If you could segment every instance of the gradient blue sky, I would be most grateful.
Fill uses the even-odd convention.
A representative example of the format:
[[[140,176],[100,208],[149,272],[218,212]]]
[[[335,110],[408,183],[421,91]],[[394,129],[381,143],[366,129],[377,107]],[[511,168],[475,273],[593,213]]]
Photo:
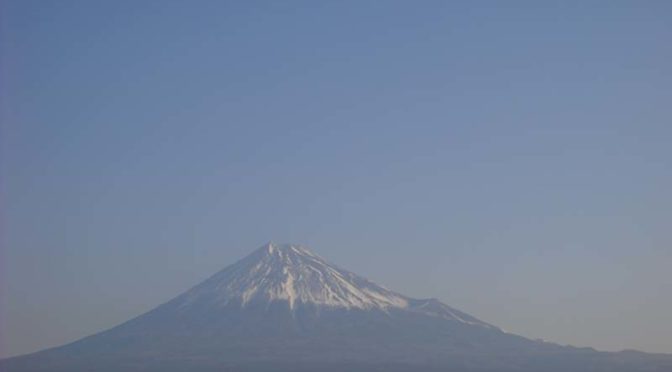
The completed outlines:
[[[167,300],[267,241],[303,243],[333,262],[414,297],[435,297],[509,331],[530,337],[608,350],[629,348],[672,353],[672,1],[479,2],[385,1],[228,2],[220,1],[4,1],[0,4],[0,81],[2,229],[1,355],[16,355],[64,343],[115,325]]]

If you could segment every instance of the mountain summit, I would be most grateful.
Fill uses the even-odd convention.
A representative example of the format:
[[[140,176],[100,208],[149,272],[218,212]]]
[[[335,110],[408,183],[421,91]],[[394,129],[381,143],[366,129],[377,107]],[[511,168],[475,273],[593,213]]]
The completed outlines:
[[[672,357],[633,352],[621,353],[605,353],[531,340],[511,334],[434,299],[415,299],[389,290],[362,277],[337,267],[300,245],[278,245],[269,243],[168,302],[119,326],[64,346],[0,362],[0,372],[98,372],[127,371],[132,372],[299,371],[406,371],[511,372],[602,371],[607,372],[672,371]]]
[[[211,298],[221,305],[225,305],[231,302],[238,303],[243,307],[256,303],[286,302],[291,310],[297,305],[311,305],[351,309],[378,309],[383,310],[389,307],[405,307],[409,304],[405,297],[385,289],[356,275],[333,266],[303,246],[297,245],[278,245],[269,243],[236,264],[225,269],[191,291],[185,299],[185,305],[200,298]]]
[[[404,310],[418,312],[460,322],[487,327],[492,326],[435,300],[416,300],[389,290],[362,277],[332,265],[302,245],[268,243],[237,263],[224,269],[188,292],[178,300],[180,308],[188,308],[193,303],[201,304],[208,302],[208,306],[223,307],[233,304],[240,307],[255,306],[286,305],[292,311],[299,307],[323,307],[328,310],[347,309],[388,311],[393,310]]]
[[[210,302],[208,306],[223,307],[232,303],[241,307],[265,305],[287,305],[291,311],[298,307],[324,307],[330,310],[343,309],[371,310],[388,311],[394,309],[421,312],[461,322],[489,327],[491,326],[457,310],[453,309],[434,300],[415,300],[389,290],[362,277],[332,265],[309,249],[300,245],[268,243],[237,263],[224,269],[182,296],[180,307],[188,307],[192,303]]]

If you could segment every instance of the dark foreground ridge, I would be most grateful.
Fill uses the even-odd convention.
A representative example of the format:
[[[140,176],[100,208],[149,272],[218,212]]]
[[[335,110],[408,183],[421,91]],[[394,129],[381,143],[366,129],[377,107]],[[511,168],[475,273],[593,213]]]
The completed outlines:
[[[387,289],[329,263],[304,247],[269,243],[174,299],[138,317],[111,329],[64,346],[0,361],[0,372],[174,372],[257,371],[261,372],[360,371],[545,372],[672,372],[672,356],[634,352],[606,353],[587,348],[576,348],[531,340],[509,333],[433,299],[414,299]]]

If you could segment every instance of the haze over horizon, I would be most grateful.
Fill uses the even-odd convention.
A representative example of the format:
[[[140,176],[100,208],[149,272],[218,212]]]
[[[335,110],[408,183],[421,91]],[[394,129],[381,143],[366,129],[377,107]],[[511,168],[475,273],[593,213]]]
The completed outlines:
[[[672,274],[672,238],[669,227],[672,216],[672,105],[672,3],[662,1],[593,3],[530,2],[494,3],[399,2],[285,3],[161,2],[3,1],[0,10],[0,358],[60,345],[111,327],[157,306],[270,241],[304,244],[331,261],[412,298],[437,298],[484,321],[526,337],[605,350],[634,349],[672,354]]]

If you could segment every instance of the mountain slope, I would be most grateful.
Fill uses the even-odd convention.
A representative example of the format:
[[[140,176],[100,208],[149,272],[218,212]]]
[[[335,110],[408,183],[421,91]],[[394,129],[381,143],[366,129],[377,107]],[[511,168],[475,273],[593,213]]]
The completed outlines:
[[[301,246],[267,244],[183,294],[151,311],[114,328],[65,346],[0,362],[0,372],[111,371],[300,371],[361,370],[410,371],[414,370],[489,371],[672,371],[672,361],[668,355],[657,356],[639,353],[603,353],[534,341],[511,334],[433,299],[413,299],[387,289],[333,265]]]

